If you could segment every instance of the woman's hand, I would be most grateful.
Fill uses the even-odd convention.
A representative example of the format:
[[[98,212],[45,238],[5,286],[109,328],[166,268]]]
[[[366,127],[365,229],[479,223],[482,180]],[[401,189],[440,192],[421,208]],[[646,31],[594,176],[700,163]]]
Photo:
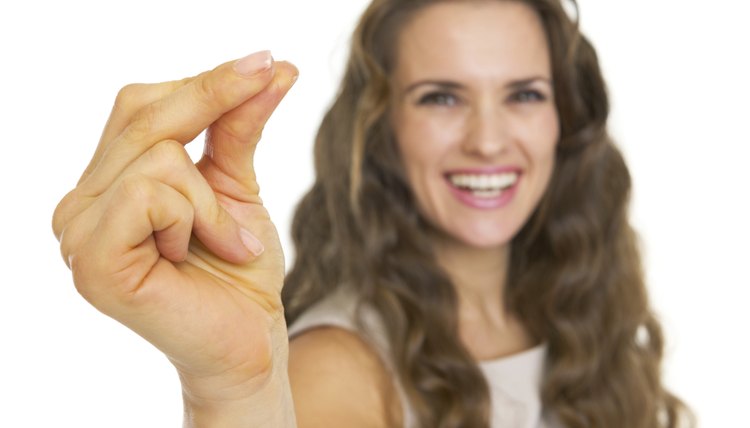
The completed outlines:
[[[284,260],[277,233],[261,201],[253,167],[253,154],[265,122],[296,79],[297,69],[289,63],[274,62],[268,52],[261,52],[189,79],[152,85],[130,85],[121,90],[98,147],[76,188],[64,197],[54,213],[53,228],[79,293],[99,310],[123,323],[164,352],[177,369],[183,386],[188,425],[221,424],[220,418],[239,426],[243,421],[263,422],[267,426],[282,426],[277,413],[293,411],[285,373],[288,344],[280,297],[284,273]],[[204,157],[194,165],[182,146],[208,128]]]

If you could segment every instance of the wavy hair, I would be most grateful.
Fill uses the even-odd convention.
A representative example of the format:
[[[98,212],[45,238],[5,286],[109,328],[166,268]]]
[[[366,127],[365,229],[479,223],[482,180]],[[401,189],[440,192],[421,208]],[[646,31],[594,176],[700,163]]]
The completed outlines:
[[[505,293],[508,305],[535,338],[547,344],[548,354],[542,390],[543,405],[566,427],[648,428],[676,427],[690,416],[685,406],[662,386],[660,370],[664,343],[661,326],[650,308],[635,234],[626,218],[631,181],[624,159],[607,134],[608,98],[594,48],[578,30],[576,2],[571,0],[576,18],[570,18],[560,0],[481,0],[486,1],[519,1],[536,11],[544,27],[550,48],[556,105],[561,128],[555,166],[548,189],[526,225],[511,241],[510,265]],[[459,339],[456,290],[436,261],[427,232],[430,227],[420,215],[406,178],[388,118],[390,99],[389,74],[393,71],[399,30],[422,8],[445,0],[374,0],[361,18],[353,36],[350,55],[340,91],[323,120],[315,142],[316,181],[297,207],[292,229],[296,258],[282,294],[289,324],[306,309],[338,288],[347,288],[381,316],[388,337],[393,368],[421,427],[489,427],[490,414],[489,390],[482,373]]]

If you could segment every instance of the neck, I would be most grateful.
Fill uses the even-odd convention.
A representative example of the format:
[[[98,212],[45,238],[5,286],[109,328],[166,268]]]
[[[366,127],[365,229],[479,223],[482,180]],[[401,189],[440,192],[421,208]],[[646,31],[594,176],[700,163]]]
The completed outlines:
[[[459,243],[436,240],[435,247],[437,261],[452,281],[457,294],[459,331],[462,341],[474,358],[478,360],[492,359],[517,353],[533,346],[534,342],[523,325],[507,308],[505,300],[505,291],[510,254],[509,244],[495,248],[476,248]]]
[[[478,248],[459,243],[438,241],[435,246],[437,261],[453,282],[459,301],[459,315],[463,317],[482,314],[490,315],[494,318],[504,318],[506,311],[504,297],[510,250],[508,245],[494,248]]]

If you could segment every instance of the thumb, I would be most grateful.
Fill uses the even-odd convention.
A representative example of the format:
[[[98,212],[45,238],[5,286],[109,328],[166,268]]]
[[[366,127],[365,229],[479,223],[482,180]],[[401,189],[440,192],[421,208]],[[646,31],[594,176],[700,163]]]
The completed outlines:
[[[295,66],[287,62],[274,62],[275,73],[272,81],[259,93],[232,110],[226,113],[210,126],[207,131],[203,157],[199,163],[199,167],[214,189],[236,200],[243,201],[257,201],[258,189],[253,163],[253,158],[256,146],[260,139],[263,128],[275,109],[297,79],[298,71]]]

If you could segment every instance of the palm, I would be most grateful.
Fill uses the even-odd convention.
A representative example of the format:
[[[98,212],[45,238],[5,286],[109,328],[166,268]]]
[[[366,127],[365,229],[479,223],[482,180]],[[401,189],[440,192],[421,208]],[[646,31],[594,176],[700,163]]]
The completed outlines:
[[[204,160],[198,166],[214,189],[219,200],[229,213],[263,242],[266,251],[257,259],[249,264],[232,264],[215,255],[196,239],[191,239],[188,256],[184,262],[174,263],[162,257],[148,272],[134,295],[142,306],[142,310],[150,314],[145,320],[150,326],[132,327],[164,352],[180,368],[195,376],[215,375],[217,371],[244,370],[244,376],[251,377],[253,371],[264,369],[271,351],[267,333],[284,318],[280,297],[284,273],[284,258],[276,229],[256,193],[239,201],[231,196],[237,184],[212,179],[218,172],[213,164]],[[152,243],[151,251],[158,251]],[[258,189],[254,183],[250,188]]]

